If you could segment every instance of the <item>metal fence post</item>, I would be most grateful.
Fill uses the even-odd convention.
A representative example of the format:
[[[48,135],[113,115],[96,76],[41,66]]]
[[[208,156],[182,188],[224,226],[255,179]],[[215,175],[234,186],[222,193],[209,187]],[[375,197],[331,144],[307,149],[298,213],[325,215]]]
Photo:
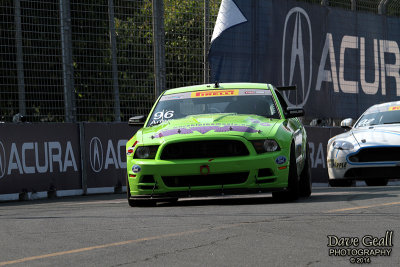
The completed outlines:
[[[64,97],[65,122],[74,122],[76,119],[75,96],[74,87],[74,74],[72,60],[72,37],[71,28],[70,5],[70,0],[60,0],[60,16],[61,38],[62,53],[63,75]]]
[[[165,56],[165,40],[164,17],[164,5],[163,0],[152,0],[152,6],[153,12],[152,16],[153,24],[153,42],[154,62],[155,84],[155,99],[166,89],[166,79],[165,75],[166,71]]]
[[[86,161],[85,132],[85,123],[83,122],[79,122],[78,126],[79,130],[80,154],[81,156],[81,176],[83,195],[87,195],[87,170]]]
[[[25,93],[24,70],[23,58],[22,39],[21,16],[20,0],[14,0],[15,23],[16,45],[16,63],[17,67],[18,87],[18,92],[19,114],[26,116],[26,100]]]
[[[351,0],[351,9],[352,11],[356,11],[356,0]]]
[[[113,86],[114,106],[114,111],[115,121],[119,122],[120,120],[121,122],[120,105],[119,89],[118,78],[117,53],[116,36],[115,32],[114,7],[113,0],[109,0],[108,2],[109,16],[109,27],[110,41],[111,51],[112,73]]]
[[[209,0],[204,0],[204,27],[203,36],[204,40],[203,55],[203,68],[204,66],[203,73],[203,81],[205,84],[209,83],[209,70],[208,59],[209,43],[208,24],[210,15],[209,14]]]

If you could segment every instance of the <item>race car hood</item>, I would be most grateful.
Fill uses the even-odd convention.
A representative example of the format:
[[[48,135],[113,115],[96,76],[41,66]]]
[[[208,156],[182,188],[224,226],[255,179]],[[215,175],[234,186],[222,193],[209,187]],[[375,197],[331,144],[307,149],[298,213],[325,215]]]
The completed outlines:
[[[378,125],[366,127],[356,128],[346,133],[337,136],[336,140],[340,139],[349,141],[362,147],[371,146],[381,146],[400,145],[400,125],[399,124],[395,125]]]
[[[249,115],[240,115],[229,113],[224,114],[191,115],[184,118],[166,121],[156,126],[144,128],[138,132],[137,139],[145,143],[161,143],[168,140],[180,138],[213,136],[216,137],[226,135],[242,136],[247,139],[251,139],[263,137],[268,137],[270,133],[279,120],[267,118],[261,116]]]

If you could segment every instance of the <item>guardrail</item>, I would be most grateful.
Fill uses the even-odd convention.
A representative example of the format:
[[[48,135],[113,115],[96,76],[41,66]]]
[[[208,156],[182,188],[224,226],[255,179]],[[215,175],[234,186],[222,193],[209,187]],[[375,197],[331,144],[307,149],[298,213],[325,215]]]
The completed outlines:
[[[0,124],[0,201],[11,200],[22,200],[39,198],[106,193],[120,193],[126,191],[125,182],[126,167],[125,144],[135,133],[139,128],[133,128],[124,123],[57,123],[51,124],[31,123],[9,124]],[[313,183],[327,183],[326,158],[326,143],[329,138],[344,131],[340,128],[326,127],[316,127],[306,126],[309,140]]]

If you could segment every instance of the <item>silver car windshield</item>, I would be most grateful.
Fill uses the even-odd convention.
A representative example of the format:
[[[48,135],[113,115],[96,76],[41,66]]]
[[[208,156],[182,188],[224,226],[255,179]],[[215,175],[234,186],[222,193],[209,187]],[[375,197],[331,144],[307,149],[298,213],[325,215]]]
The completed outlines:
[[[354,128],[369,126],[384,124],[394,124],[399,123],[400,125],[400,110],[394,109],[393,110],[393,107],[385,111],[376,112],[372,113],[367,112],[360,118]]]
[[[190,115],[231,113],[236,114],[249,114],[262,116],[270,118],[280,118],[279,113],[270,90],[250,89],[230,89],[228,90],[216,90],[200,91],[166,95],[161,98],[151,115],[148,126],[153,126],[168,120],[183,118]]]

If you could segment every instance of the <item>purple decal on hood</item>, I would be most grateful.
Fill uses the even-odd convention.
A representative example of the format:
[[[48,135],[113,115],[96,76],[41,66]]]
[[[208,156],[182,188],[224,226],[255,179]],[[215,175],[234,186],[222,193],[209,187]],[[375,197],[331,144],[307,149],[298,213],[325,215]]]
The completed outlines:
[[[227,132],[231,131],[252,133],[260,132],[258,130],[245,126],[241,126],[233,125],[231,126],[201,126],[185,128],[180,128],[162,131],[151,137],[154,138],[158,138],[179,134],[190,134],[194,132],[195,131],[204,134],[210,131],[215,130],[215,132]]]

